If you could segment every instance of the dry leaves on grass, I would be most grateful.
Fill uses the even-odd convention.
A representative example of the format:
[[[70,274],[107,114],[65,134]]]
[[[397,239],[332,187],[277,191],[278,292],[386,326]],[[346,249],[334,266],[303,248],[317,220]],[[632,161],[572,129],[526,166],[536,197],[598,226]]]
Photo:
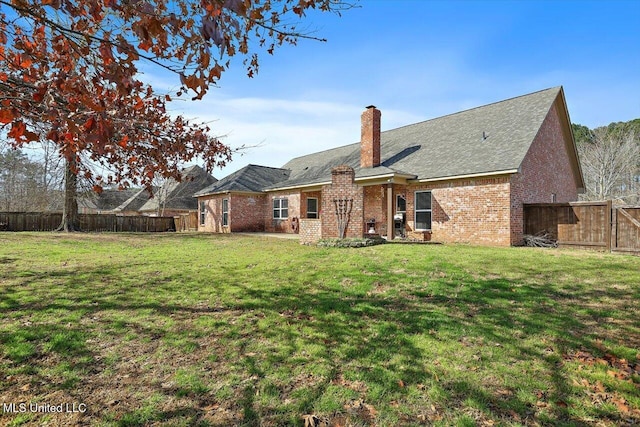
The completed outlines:
[[[587,366],[601,365],[611,368],[606,371],[608,375],[623,381],[632,382],[632,377],[640,375],[640,353],[635,361],[629,361],[623,358],[619,358],[609,352],[605,352],[604,356],[600,357],[596,357],[587,351],[581,350],[580,351],[572,352],[564,355],[562,359],[569,361],[574,361]]]
[[[372,422],[377,415],[377,411],[374,406],[366,403],[362,400],[354,400],[344,406],[348,413],[353,414],[357,416],[361,419],[368,422]]]
[[[302,416],[302,417],[304,421],[304,427],[319,427],[328,425],[324,420],[317,416],[312,414],[307,414]]]
[[[636,357],[636,361],[631,362],[623,358],[620,358],[610,353],[601,344],[597,346],[604,351],[603,357],[596,357],[589,352],[584,350],[576,351],[562,356],[565,360],[579,363],[579,370],[584,366],[595,366],[600,365],[607,368],[607,375],[618,380],[633,384],[640,392],[640,384],[633,381],[640,376],[640,354]],[[606,403],[613,404],[623,416],[627,417],[635,423],[640,423],[640,409],[632,408],[627,400],[617,392],[612,392],[599,380],[592,382],[584,378],[578,381],[574,378],[573,383],[574,385],[585,389],[585,393],[589,396],[593,405],[598,406]]]

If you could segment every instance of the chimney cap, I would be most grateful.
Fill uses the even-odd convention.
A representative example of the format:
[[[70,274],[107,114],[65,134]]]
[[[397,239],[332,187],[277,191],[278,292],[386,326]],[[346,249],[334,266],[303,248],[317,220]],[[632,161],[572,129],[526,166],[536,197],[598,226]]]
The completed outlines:
[[[377,107],[374,105],[370,105],[365,108],[367,109],[374,109]]]

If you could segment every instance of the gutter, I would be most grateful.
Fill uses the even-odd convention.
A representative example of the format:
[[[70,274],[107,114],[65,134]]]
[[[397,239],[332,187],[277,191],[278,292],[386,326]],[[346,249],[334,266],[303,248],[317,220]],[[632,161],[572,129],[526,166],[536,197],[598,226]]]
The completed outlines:
[[[248,194],[246,195],[254,194],[259,195],[264,194],[264,192],[252,191],[229,190],[228,190],[224,190],[224,191],[215,192],[211,193],[206,193],[194,195],[195,198],[210,196],[236,194]]]
[[[362,183],[367,181],[384,180],[384,183],[388,183],[390,179],[398,178],[402,179],[409,180],[416,177],[416,175],[410,174],[391,173],[387,173],[387,174],[358,177],[355,178],[355,183]],[[265,192],[271,192],[280,191],[291,190],[314,187],[319,187],[331,184],[331,181],[323,181],[308,184],[296,185],[284,187],[272,188],[266,189]]]
[[[309,184],[295,185],[286,187],[270,188],[263,191],[268,192],[270,192],[281,191],[299,189],[303,188],[316,187],[322,187],[320,186],[331,184],[331,181],[324,181],[322,182],[318,182]]]
[[[507,170],[491,172],[486,172],[470,174],[458,175],[442,177],[421,179],[417,179],[409,180],[409,183],[424,183],[442,181],[458,179],[463,179],[483,177],[502,175],[513,174],[518,173],[520,169],[511,169]]]

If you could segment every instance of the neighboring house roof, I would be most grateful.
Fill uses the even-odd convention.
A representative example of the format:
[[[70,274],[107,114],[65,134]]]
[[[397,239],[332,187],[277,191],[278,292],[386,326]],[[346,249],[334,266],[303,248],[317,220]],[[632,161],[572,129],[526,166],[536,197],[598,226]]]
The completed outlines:
[[[351,166],[356,171],[356,179],[396,173],[411,176],[415,179],[424,180],[462,176],[514,172],[519,168],[538,131],[556,99],[562,92],[562,87],[556,87],[391,130],[381,132],[381,165],[373,168],[360,168],[360,142],[292,159],[282,167],[291,170],[290,180],[265,189],[282,188],[330,182],[332,168],[341,164]]]
[[[154,190],[154,198],[147,198],[147,200],[138,210],[144,212],[156,211],[160,209],[160,205],[164,202],[164,209],[173,210],[197,210],[197,202],[194,198],[195,193],[217,182],[217,179],[212,176],[199,166],[195,165],[184,169],[180,182],[170,178],[160,187]]]
[[[99,194],[92,192],[79,197],[78,203],[82,207],[99,211],[111,211],[115,210],[129,199],[137,196],[140,192],[140,188],[135,188],[131,189],[122,190],[112,189],[105,189]]]
[[[201,196],[231,192],[262,192],[266,188],[286,181],[289,177],[290,171],[286,169],[276,168],[250,164],[196,193],[195,196]]]
[[[134,189],[135,193],[121,204],[114,209],[114,211],[121,212],[135,212],[139,211],[142,206],[148,201],[150,197],[150,193],[145,189]],[[154,192],[156,189],[154,187]]]

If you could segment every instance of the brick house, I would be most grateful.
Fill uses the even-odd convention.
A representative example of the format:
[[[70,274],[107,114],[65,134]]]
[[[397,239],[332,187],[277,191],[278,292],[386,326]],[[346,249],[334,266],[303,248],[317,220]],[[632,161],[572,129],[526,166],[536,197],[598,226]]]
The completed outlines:
[[[301,243],[310,243],[323,238],[380,235],[388,239],[398,238],[506,246],[520,243],[523,236],[523,203],[576,201],[584,185],[562,87],[557,87],[387,131],[381,132],[381,112],[372,105],[362,113],[360,142],[292,159],[280,168],[250,165],[197,193],[200,223],[199,230],[216,232],[257,231],[299,233]]]

